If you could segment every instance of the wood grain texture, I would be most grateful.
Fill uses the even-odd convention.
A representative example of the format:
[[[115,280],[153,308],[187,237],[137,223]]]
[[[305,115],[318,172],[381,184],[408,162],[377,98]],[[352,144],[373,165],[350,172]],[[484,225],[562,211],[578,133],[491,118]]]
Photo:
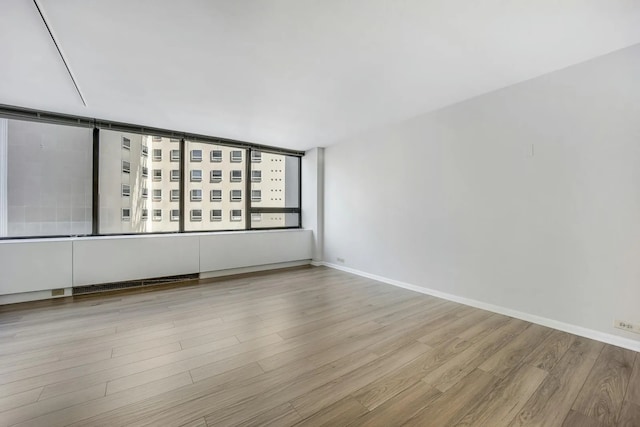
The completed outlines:
[[[640,357],[636,354],[633,370],[629,381],[629,385],[627,390],[625,399],[634,404],[640,406]]]
[[[0,307],[0,426],[254,426],[317,426],[462,425],[466,426],[553,425],[640,425],[640,361],[635,353],[493,313],[423,295],[320,266],[193,282],[189,284]]]
[[[598,421],[604,426],[613,426],[617,424],[617,416],[622,406],[632,370],[636,353],[617,347],[607,346],[601,352],[582,389],[573,405],[572,409]]]
[[[561,425],[582,387],[604,345],[598,342],[584,338],[576,338],[569,349],[552,370],[510,425],[515,426],[554,426]]]
[[[635,427],[640,426],[640,406],[625,400],[619,416],[618,426],[623,427]]]

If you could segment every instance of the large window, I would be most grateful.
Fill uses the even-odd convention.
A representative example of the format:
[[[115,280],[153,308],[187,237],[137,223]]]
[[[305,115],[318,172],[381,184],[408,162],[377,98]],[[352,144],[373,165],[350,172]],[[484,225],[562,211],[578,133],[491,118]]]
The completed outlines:
[[[175,146],[169,139],[150,135],[141,135],[100,129],[99,168],[99,203],[100,209],[98,234],[109,234],[163,232],[179,232],[179,223],[171,220],[170,210],[180,208],[180,164],[175,162],[168,156],[162,156],[161,152],[170,152]],[[128,172],[119,169],[120,164],[127,165]],[[116,144],[115,141],[127,141],[127,148],[122,144]],[[153,153],[150,158],[145,151]],[[149,222],[149,212],[153,214]],[[150,191],[153,197],[147,197]],[[122,191],[115,192],[116,187]],[[177,149],[177,157],[181,154]],[[152,174],[148,172],[152,166]],[[170,197],[163,197],[164,193]]]
[[[0,182],[7,182],[0,191],[0,237],[50,236],[61,235],[86,235],[92,233],[92,129],[0,118],[0,173],[3,177]],[[115,191],[120,198],[126,190],[119,181]],[[118,150],[128,151],[121,139],[115,142]],[[119,171],[122,165],[118,162],[115,166]],[[120,211],[117,218],[120,222]]]
[[[252,150],[251,155],[251,228],[298,227],[300,222],[300,189],[299,185],[300,159],[297,157]]]
[[[185,202],[185,210],[192,212],[204,212],[209,214],[185,217],[184,226],[184,231],[246,230],[246,224],[236,217],[242,217],[242,213],[246,208],[243,202],[242,194],[246,187],[246,183],[243,179],[243,172],[246,167],[246,150],[186,140],[184,149],[190,154],[186,166],[187,175],[191,178],[186,184],[187,191],[191,196]],[[223,211],[229,213],[232,209],[241,212],[237,216],[223,215]],[[211,161],[202,161],[207,159]]]
[[[4,187],[0,185],[0,238],[51,236],[127,234],[203,231],[244,230],[254,228],[300,227],[300,161],[299,157],[187,139],[172,138],[117,130],[110,124],[99,129],[92,129],[93,121],[70,120],[68,125],[0,118],[0,182],[7,182]]]

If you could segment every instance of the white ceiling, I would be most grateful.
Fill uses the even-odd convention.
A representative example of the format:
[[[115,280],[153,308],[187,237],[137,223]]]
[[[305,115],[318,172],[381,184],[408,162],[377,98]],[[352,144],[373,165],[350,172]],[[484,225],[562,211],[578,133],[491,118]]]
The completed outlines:
[[[329,145],[356,133],[415,116],[640,42],[640,0],[542,0],[530,1],[484,0],[264,0],[260,1],[166,0],[38,0],[88,104],[84,107],[46,30],[32,0],[0,0],[0,103],[237,139],[300,150]]]

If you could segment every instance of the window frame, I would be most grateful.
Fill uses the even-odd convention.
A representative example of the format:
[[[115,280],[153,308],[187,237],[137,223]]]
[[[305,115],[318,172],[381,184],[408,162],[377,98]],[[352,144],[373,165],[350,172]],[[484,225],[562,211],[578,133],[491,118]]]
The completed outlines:
[[[223,209],[211,209],[210,212],[210,222],[221,222],[223,219]],[[219,215],[215,215],[215,212],[219,212],[220,213]]]
[[[202,162],[203,157],[202,154],[202,149],[194,149],[190,150],[190,161],[193,162]],[[199,156],[195,154],[199,152]]]
[[[217,183],[222,182],[223,178],[223,170],[221,169],[212,169],[210,172],[210,183]],[[214,172],[219,172],[219,176],[215,176],[214,178]]]
[[[242,190],[240,189],[230,189],[230,201],[233,202],[241,202],[242,200]],[[234,196],[234,193],[237,193],[237,196]]]
[[[190,182],[202,182],[202,170],[200,169],[191,169],[190,172]],[[195,175],[198,175],[199,172],[199,177]]]
[[[242,182],[242,170],[240,169],[234,169],[230,170],[230,182]],[[235,177],[234,176],[235,172],[239,174],[239,176]]]
[[[189,195],[190,193],[190,199],[189,197],[190,202],[202,202],[202,189],[191,189]]]
[[[228,219],[232,222],[238,222],[242,221],[242,209],[231,209],[230,212],[230,219]],[[238,212],[241,214],[237,215],[234,215],[234,212]]]
[[[151,160],[143,160],[141,157],[150,157],[154,160],[159,160],[164,158],[165,147],[156,151],[152,150],[153,145],[145,143],[145,138],[153,137],[153,141],[168,141],[174,143],[181,142],[180,149],[173,151],[173,157],[172,161],[180,163],[179,169],[180,179],[173,181],[179,183],[178,193],[179,197],[173,201],[182,201],[187,194],[187,184],[189,180],[184,177],[186,157],[186,151],[184,145],[185,138],[192,141],[208,144],[213,146],[220,145],[227,149],[212,149],[209,153],[211,162],[225,162],[225,153],[229,153],[229,163],[245,162],[242,167],[246,172],[240,172],[240,176],[245,175],[248,179],[234,178],[235,183],[241,182],[247,196],[242,200],[242,190],[235,193],[236,197],[230,199],[235,203],[242,203],[241,213],[233,221],[243,220],[247,223],[241,230],[267,230],[263,227],[255,228],[250,226],[251,213],[264,213],[272,211],[276,213],[297,213],[299,220],[297,226],[273,227],[277,229],[296,228],[301,228],[301,211],[300,206],[301,198],[299,193],[297,207],[280,208],[260,207],[251,206],[251,202],[258,202],[256,197],[251,197],[251,183],[264,182],[264,171],[258,170],[259,178],[251,169],[251,163],[264,163],[263,153],[271,153],[297,157],[299,163],[298,168],[298,191],[301,192],[301,158],[305,153],[289,150],[265,147],[247,143],[204,136],[193,136],[181,132],[182,138],[173,137],[177,132],[158,129],[156,132],[138,125],[129,125],[121,123],[109,122],[102,120],[59,115],[53,113],[34,118],[33,114],[28,112],[34,110],[21,109],[17,107],[0,106],[0,118],[10,110],[21,110],[25,117],[12,115],[7,117],[16,120],[26,120],[81,127],[94,128],[94,134],[94,174],[93,197],[94,201],[91,207],[92,223],[92,229],[91,234],[82,234],[87,236],[140,234],[141,235],[175,233],[176,231],[131,232],[102,234],[98,228],[99,206],[96,202],[98,193],[97,183],[99,179],[96,170],[99,160],[97,149],[99,147],[101,130],[127,133],[143,137],[140,151],[141,158],[134,155],[139,139],[126,135],[121,135],[121,143],[124,139],[130,141],[125,148],[132,152],[131,160],[127,154],[121,162],[121,170],[123,183],[127,179],[131,180],[129,197],[151,199],[150,190],[153,186],[146,187],[143,182],[134,184],[132,180],[124,175],[134,173],[141,168],[141,175],[148,177],[150,181],[162,181],[166,178],[163,169],[171,169],[166,167],[158,168],[147,167],[147,174],[141,167]],[[185,206],[181,204],[177,213],[181,224],[177,231],[182,233],[192,232],[184,229],[183,222]],[[21,236],[17,238],[39,238],[64,237],[48,235],[46,236]],[[147,213],[147,217],[151,216],[150,220],[155,217],[151,214],[157,209],[149,205]],[[129,214],[124,221],[134,221],[133,212],[129,206]],[[214,182],[223,182],[224,168],[221,177],[214,177]],[[203,148],[201,160],[197,155],[195,161],[202,161],[207,150]],[[229,188],[225,185],[219,195],[222,202],[224,190]],[[231,230],[204,230],[208,232],[229,231]],[[8,237],[0,236],[0,240],[15,238]],[[137,188],[147,188],[146,197],[143,190]],[[153,133],[163,134],[161,136],[150,135]],[[218,211],[225,209],[214,209]],[[138,221],[139,216],[135,215]],[[153,152],[157,156],[152,156]],[[154,201],[159,201],[156,197]]]
[[[196,208],[194,209],[190,209],[190,221],[193,222],[201,222],[202,220],[202,208]],[[199,212],[199,215],[196,215],[197,212]]]
[[[242,150],[231,150],[230,153],[230,162],[233,163],[241,163],[242,161]],[[235,158],[234,155],[236,153],[240,153],[240,154],[239,158]]]
[[[222,150],[214,149],[210,151],[210,162],[217,163],[221,163],[223,160],[223,152]],[[214,157],[214,154],[216,154],[219,153],[219,156],[215,155]]]
[[[182,156],[180,154],[180,150],[178,149],[171,149],[170,154],[170,162],[180,162]]]
[[[214,189],[210,190],[210,201],[213,202],[222,202],[223,198],[223,190],[221,189]],[[219,192],[219,197],[214,197],[214,192]]]

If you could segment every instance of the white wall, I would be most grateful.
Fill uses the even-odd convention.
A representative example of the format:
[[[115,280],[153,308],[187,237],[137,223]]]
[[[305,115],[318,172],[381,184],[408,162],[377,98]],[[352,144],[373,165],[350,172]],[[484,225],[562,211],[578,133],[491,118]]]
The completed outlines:
[[[313,254],[312,259],[317,262],[322,261],[324,231],[323,226],[324,204],[324,148],[315,148],[307,151],[302,159],[302,175],[301,179],[302,191],[302,224],[304,228],[312,231],[313,235]]]
[[[325,261],[340,266],[565,324],[585,328],[591,332],[640,340],[640,336],[612,328],[614,317],[640,323],[640,80],[640,44],[603,57],[437,111],[327,148],[325,152]]]

